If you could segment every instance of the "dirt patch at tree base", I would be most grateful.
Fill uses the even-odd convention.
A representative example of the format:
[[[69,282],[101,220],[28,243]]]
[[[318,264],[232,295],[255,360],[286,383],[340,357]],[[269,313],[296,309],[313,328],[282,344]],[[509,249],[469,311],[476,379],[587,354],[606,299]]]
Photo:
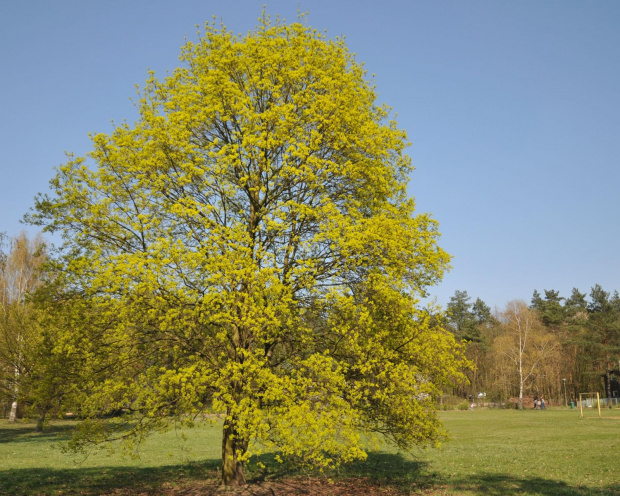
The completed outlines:
[[[327,480],[318,478],[296,478],[279,481],[255,483],[236,488],[225,488],[214,482],[210,484],[206,483],[200,487],[195,483],[190,487],[180,488],[162,493],[166,496],[246,496],[300,496],[305,495],[328,496],[371,495],[394,496],[403,494],[393,487],[377,485],[364,479],[348,479],[331,482]]]
[[[222,487],[216,480],[194,481],[188,483],[177,484],[165,483],[160,489],[141,492],[129,492],[125,489],[119,489],[101,496],[241,496],[360,496],[369,495],[392,496],[402,496],[403,492],[394,487],[380,484],[361,478],[349,478],[332,482],[321,478],[292,478],[283,480],[259,482],[233,488]]]

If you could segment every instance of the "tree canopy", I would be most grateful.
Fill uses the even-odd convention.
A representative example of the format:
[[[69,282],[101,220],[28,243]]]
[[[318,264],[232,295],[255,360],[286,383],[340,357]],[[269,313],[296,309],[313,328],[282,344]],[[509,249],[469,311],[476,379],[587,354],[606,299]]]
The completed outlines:
[[[223,483],[243,483],[243,465],[250,455],[275,446],[282,456],[321,468],[365,456],[360,433],[375,432],[404,447],[441,439],[443,433],[433,408],[442,388],[463,379],[461,353],[451,334],[438,327],[419,303],[430,285],[440,280],[450,258],[438,245],[437,223],[427,214],[416,214],[406,189],[411,167],[405,134],[390,117],[388,107],[376,104],[376,92],[342,39],[331,40],[305,25],[271,22],[266,16],[255,30],[242,37],[208,23],[197,41],[186,43],[181,54],[182,66],[161,81],[151,73],[138,102],[139,118],[134,125],[121,124],[110,134],[93,135],[93,150],[85,157],[71,157],[51,182],[52,194],[39,196],[31,220],[65,236],[64,258],[58,261],[63,283],[78,303],[74,318],[65,312],[62,351],[84,365],[80,414],[86,418],[78,443],[136,436],[176,419],[186,421],[207,412],[223,415]],[[120,409],[134,413],[130,431],[112,429],[101,416]]]

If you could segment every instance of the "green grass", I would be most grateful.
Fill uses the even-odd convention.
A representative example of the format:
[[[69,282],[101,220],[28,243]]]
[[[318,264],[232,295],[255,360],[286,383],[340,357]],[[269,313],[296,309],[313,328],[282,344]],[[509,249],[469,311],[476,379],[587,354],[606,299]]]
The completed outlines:
[[[620,495],[620,419],[579,418],[578,410],[523,411],[482,409],[474,411],[442,411],[441,416],[452,438],[439,449],[417,450],[412,453],[402,453],[389,448],[369,455],[368,460],[342,469],[332,477],[363,477],[399,490],[406,494],[457,495],[520,495],[569,496]],[[141,449],[141,459],[121,458],[119,454],[107,456],[105,452],[95,453],[87,458],[61,452],[55,443],[68,437],[70,423],[62,422],[41,434],[34,433],[34,424],[9,424],[0,419],[0,495],[42,495],[158,494],[160,488],[188,485],[208,478],[217,479],[219,462],[220,432],[218,427],[205,425],[186,432],[186,437],[175,431],[153,436]],[[266,475],[272,478],[282,477],[282,473]]]
[[[158,489],[164,485],[182,484],[188,481],[218,477],[217,469],[221,452],[221,432],[219,426],[205,425],[185,432],[173,431],[151,436],[139,449],[139,458],[124,456],[119,452],[111,454],[107,451],[95,451],[87,455],[61,452],[61,442],[69,439],[72,422],[58,422],[49,426],[44,433],[35,433],[35,423],[22,423],[10,424],[0,419],[0,495],[33,495],[97,495],[127,488],[127,495],[142,492],[157,494]]]
[[[472,411],[451,411],[442,413],[441,417],[453,438],[439,450],[430,450],[420,456],[427,464],[425,469],[434,483],[454,489],[452,494],[469,494],[582,495],[601,494],[620,495],[620,420],[580,418],[574,410],[519,411],[513,410],[480,410]]]

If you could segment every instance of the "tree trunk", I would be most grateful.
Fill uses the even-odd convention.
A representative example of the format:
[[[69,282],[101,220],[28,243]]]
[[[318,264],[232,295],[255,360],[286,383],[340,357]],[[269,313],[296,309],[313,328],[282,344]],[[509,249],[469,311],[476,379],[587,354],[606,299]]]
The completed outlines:
[[[17,405],[18,407],[17,401],[14,401],[12,404],[10,413],[8,421],[11,422],[15,422],[16,418],[17,410]]]
[[[227,415],[223,428],[222,451],[222,484],[226,486],[239,486],[245,484],[245,478],[243,472],[243,465],[239,458],[245,451],[245,442],[237,436],[234,419]]]
[[[519,392],[518,409],[521,410],[523,409],[524,379],[523,374],[523,366],[524,352],[525,346],[523,332],[520,321],[519,321],[518,325],[519,335],[518,363],[519,381]]]
[[[521,410],[523,409],[523,401],[524,389],[523,368],[522,359],[520,355],[519,360],[519,390],[518,409]]]
[[[606,398],[610,399],[612,395],[611,394],[611,377],[609,364],[608,362],[605,374],[605,384],[606,388],[605,395],[606,393]],[[611,402],[610,404],[608,399],[608,404],[611,405]]]
[[[36,432],[42,432],[43,430],[45,420],[46,416],[46,412],[42,412],[39,416],[37,421]]]
[[[14,389],[13,394],[14,400],[12,404],[10,413],[8,421],[11,422],[15,422],[17,413],[17,409],[18,405],[17,401],[19,394],[19,383],[20,373],[19,369],[16,365],[14,372],[15,380]],[[21,363],[21,353],[18,358]],[[20,336],[18,336],[18,343],[20,340]]]

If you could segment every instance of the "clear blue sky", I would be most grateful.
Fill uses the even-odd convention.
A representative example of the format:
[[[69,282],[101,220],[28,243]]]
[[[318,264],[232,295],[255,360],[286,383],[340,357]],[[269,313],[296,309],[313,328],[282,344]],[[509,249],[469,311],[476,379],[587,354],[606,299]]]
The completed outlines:
[[[19,222],[38,191],[46,191],[54,167],[64,162],[64,150],[82,154],[90,150],[88,132],[110,132],[112,120],[133,122],[136,114],[131,102],[136,84],[143,85],[148,67],[161,75],[177,66],[180,46],[196,32],[195,26],[216,16],[234,31],[244,33],[255,26],[264,3],[268,12],[295,21],[298,9],[310,11],[308,24],[332,36],[345,35],[348,47],[375,77],[380,100],[393,107],[413,143],[409,151],[416,167],[409,186],[420,211],[430,212],[440,222],[441,244],[453,257],[453,269],[432,292],[444,305],[457,288],[500,308],[510,299],[530,299],[534,289],[557,289],[567,297],[574,286],[585,292],[598,282],[607,290],[620,289],[620,166],[620,2],[613,0],[581,1],[345,0],[256,0],[170,0],[43,1],[24,0],[0,3],[0,230],[15,236],[23,227]]]

